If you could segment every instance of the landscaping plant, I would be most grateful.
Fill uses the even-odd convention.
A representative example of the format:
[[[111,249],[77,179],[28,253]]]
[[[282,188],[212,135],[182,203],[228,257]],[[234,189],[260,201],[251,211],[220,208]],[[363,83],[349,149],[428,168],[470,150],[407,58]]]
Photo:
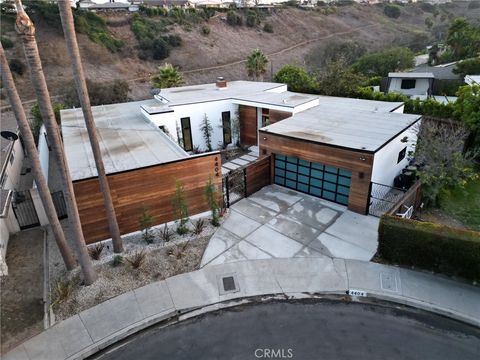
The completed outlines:
[[[176,189],[172,201],[173,212],[175,221],[177,225],[177,229],[176,230],[179,235],[182,235],[188,233],[188,229],[187,224],[189,220],[188,213],[188,206],[185,197],[185,192],[183,184],[180,180],[176,180]]]
[[[146,256],[146,254],[144,250],[137,252],[131,256],[132,257],[126,259],[129,263],[133,269],[139,269],[143,264],[145,260]]]
[[[171,240],[173,236],[173,232],[171,231],[167,225],[166,223],[161,231],[160,229],[160,236],[162,240],[166,243],[167,243]]]
[[[117,267],[124,264],[124,260],[123,256],[119,255],[116,255],[113,259],[111,263],[112,268],[113,267]]]
[[[103,251],[105,246],[104,243],[98,243],[88,248],[88,252],[90,257],[94,260],[98,260],[101,258],[101,254]]]
[[[74,289],[76,285],[76,281],[74,279],[70,280],[66,278],[59,278],[56,282],[52,290],[51,299],[51,306],[54,307],[63,302],[67,300],[72,296]]]
[[[207,151],[212,151],[212,136],[213,128],[206,114],[205,113],[202,121],[200,125],[200,130],[202,131],[204,140],[206,145]]]
[[[193,232],[195,235],[199,235],[203,230],[204,229],[206,224],[205,225],[205,220],[202,218],[197,220],[193,223],[194,225]]]
[[[218,192],[216,188],[211,175],[210,175],[207,183],[205,187],[205,197],[212,214],[212,219],[211,223],[215,226],[219,226],[220,224],[219,208],[218,201],[217,202]]]
[[[153,216],[150,213],[148,208],[147,207],[143,207],[142,213],[139,219],[140,229],[142,232],[142,237],[144,241],[148,244],[149,244],[153,243],[154,237],[151,230],[154,220]]]

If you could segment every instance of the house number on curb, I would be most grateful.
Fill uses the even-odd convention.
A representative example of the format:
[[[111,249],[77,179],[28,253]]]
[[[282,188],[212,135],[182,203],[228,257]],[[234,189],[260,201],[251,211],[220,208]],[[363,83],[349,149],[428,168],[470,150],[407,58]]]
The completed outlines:
[[[350,289],[347,292],[348,295],[352,296],[365,297],[367,296],[367,292],[365,291]]]

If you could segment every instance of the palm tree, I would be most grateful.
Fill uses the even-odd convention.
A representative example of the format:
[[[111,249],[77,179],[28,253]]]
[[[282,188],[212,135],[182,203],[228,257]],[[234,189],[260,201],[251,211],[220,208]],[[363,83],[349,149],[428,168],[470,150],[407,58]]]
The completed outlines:
[[[246,67],[248,76],[252,77],[255,81],[259,80],[263,81],[263,75],[266,73],[268,60],[267,56],[258,48],[253,50],[247,58],[246,63]]]
[[[15,0],[17,9],[17,16],[15,25],[17,32],[23,43],[25,55],[30,72],[32,84],[38,101],[39,109],[47,131],[47,136],[57,163],[62,181],[64,196],[67,208],[69,220],[71,224],[73,236],[77,249],[77,258],[82,269],[85,284],[90,286],[96,279],[96,274],[87,250],[84,238],[70,174],[67,161],[64,154],[64,150],[59,128],[56,121],[39,54],[35,36],[35,28],[32,22],[24,10],[20,0]]]
[[[167,88],[179,86],[183,84],[184,82],[182,74],[171,64],[167,63],[166,62],[163,66],[159,66],[157,74],[152,77],[151,82],[152,88]]]
[[[41,200],[51,227],[58,247],[66,267],[69,271],[76,267],[76,261],[73,253],[66,239],[55,209],[47,183],[47,181],[42,171],[40,161],[33,136],[23,107],[14,82],[2,45],[0,43],[0,64],[3,84],[6,90],[12,108],[15,114],[19,128],[26,150],[31,162],[33,174]]]
[[[72,68],[77,91],[81,104],[86,126],[90,141],[98,175],[101,192],[103,196],[107,219],[112,240],[114,252],[118,253],[123,251],[123,245],[112,199],[99,144],[97,131],[91,109],[90,101],[79,50],[74,25],[74,21],[70,1],[64,0],[58,2],[61,20],[66,42],[67,48],[72,64]]]

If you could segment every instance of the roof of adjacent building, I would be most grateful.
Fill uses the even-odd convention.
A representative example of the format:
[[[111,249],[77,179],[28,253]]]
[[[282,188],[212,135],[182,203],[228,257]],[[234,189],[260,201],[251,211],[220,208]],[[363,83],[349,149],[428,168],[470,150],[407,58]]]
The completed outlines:
[[[188,154],[158,128],[143,117],[140,106],[152,106],[159,103],[154,99],[150,100],[99,106],[91,107],[98,132],[101,151],[107,174],[115,173],[145,167],[188,157]],[[61,110],[62,130],[66,154],[69,164],[72,180],[79,180],[98,176],[85,124],[82,109]]]
[[[12,111],[8,112],[2,112],[0,116],[1,121],[1,125],[0,127],[2,131],[10,131],[16,133],[18,132],[18,125],[14,115]],[[3,169],[5,163],[10,153],[13,142],[2,137],[0,137],[0,169]]]
[[[280,93],[268,91],[262,91],[264,92],[249,93],[234,97],[233,96],[234,100],[247,101],[253,103],[286,107],[294,108],[307,103],[318,99],[318,96],[314,95],[305,94],[286,91]]]
[[[455,80],[460,79],[460,75],[452,72],[456,65],[456,61],[452,63],[445,64],[434,66],[430,66],[425,64],[418,66],[411,71],[411,73],[424,73],[428,72],[433,74],[435,79],[440,80]]]
[[[274,92],[278,89],[287,88],[284,84],[265,82],[239,81],[228,81],[226,87],[222,88],[218,88],[215,83],[177,87],[163,89],[155,98],[164,99],[167,106],[174,106],[198,103],[210,101],[216,101],[223,100],[246,97],[250,97],[255,94],[259,94],[272,90],[272,94],[276,94],[280,99],[281,95]]]
[[[480,85],[480,75],[466,75],[464,79],[465,83],[466,83],[470,85]]]
[[[261,131],[302,140],[367,152],[375,152],[396,136],[419,120],[421,116],[390,112],[395,106],[402,103],[384,104],[382,102],[356,99],[348,99],[329,97],[320,97],[319,105],[296,114],[291,117],[261,129]]]
[[[403,72],[390,72],[388,75],[389,78],[434,78],[434,74],[430,72],[409,72],[411,73]]]

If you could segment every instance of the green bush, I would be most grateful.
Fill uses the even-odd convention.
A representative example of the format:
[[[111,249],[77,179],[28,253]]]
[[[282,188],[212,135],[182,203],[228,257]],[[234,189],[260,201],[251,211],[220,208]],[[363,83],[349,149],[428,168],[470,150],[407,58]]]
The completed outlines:
[[[10,39],[6,37],[1,37],[1,43],[4,49],[8,49],[13,47],[14,46],[14,42]]]
[[[258,16],[256,11],[252,10],[248,10],[247,12],[246,19],[246,24],[248,27],[252,27],[256,26],[260,24],[260,21],[259,16]]]
[[[115,80],[112,82],[94,82],[87,78],[87,86],[91,103],[92,106],[99,105],[103,105],[115,103],[120,103],[128,101],[128,93],[130,89],[127,81],[123,80]],[[63,102],[69,107],[79,107],[80,103],[78,97],[75,86],[74,86],[73,82],[65,86],[63,90]]]
[[[231,26],[239,26],[243,25],[243,20],[242,16],[238,14],[233,10],[229,10],[227,13],[227,19],[226,17],[227,24],[229,24]]]
[[[412,266],[450,276],[459,276],[471,281],[480,281],[480,232],[462,230],[442,225],[388,216],[383,216],[380,222],[379,231],[379,253],[382,258],[390,262],[401,265]]]
[[[398,5],[388,4],[387,4],[384,9],[384,11],[385,15],[391,18],[399,18],[401,14],[401,9]]]
[[[124,44],[121,40],[114,38],[108,31],[105,20],[100,16],[94,13],[87,11],[75,11],[75,27],[77,32],[85,34],[94,42],[102,45],[112,52],[116,52],[120,51]]]
[[[270,23],[265,23],[263,29],[263,31],[268,33],[272,33],[274,32],[273,27]]]

